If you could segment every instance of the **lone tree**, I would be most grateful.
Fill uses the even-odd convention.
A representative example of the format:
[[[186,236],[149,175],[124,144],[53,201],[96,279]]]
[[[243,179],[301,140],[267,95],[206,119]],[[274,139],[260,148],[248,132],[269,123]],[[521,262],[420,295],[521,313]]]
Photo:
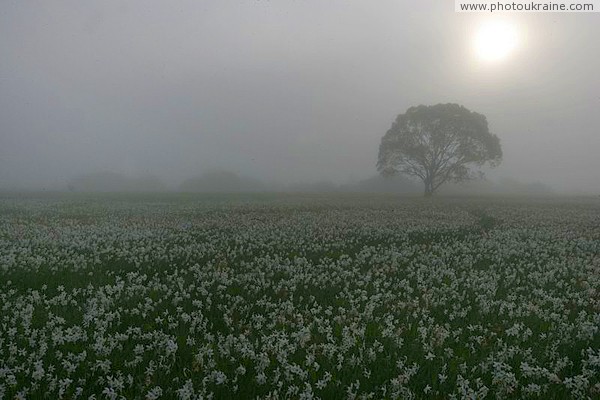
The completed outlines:
[[[404,114],[400,114],[382,139],[380,146],[377,167],[379,172],[385,176],[399,173],[420,178],[425,186],[425,196],[430,196],[445,182],[457,182],[484,176],[478,168],[486,164],[495,167],[501,162],[502,154],[499,138],[489,132],[486,117],[457,104],[439,104],[432,106],[421,105],[409,108]]]

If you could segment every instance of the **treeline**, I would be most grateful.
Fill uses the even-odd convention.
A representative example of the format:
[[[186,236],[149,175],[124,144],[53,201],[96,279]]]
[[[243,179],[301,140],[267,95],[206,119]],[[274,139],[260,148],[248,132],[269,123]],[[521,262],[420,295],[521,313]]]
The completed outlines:
[[[110,172],[95,173],[82,175],[71,180],[67,185],[68,191],[79,192],[155,192],[172,191],[206,193],[274,192],[305,192],[312,193],[341,192],[370,192],[393,193],[418,193],[421,189],[416,183],[402,177],[384,178],[377,175],[367,179],[340,185],[326,180],[314,182],[282,184],[274,183],[266,183],[260,180],[239,175],[230,171],[220,170],[206,172],[197,176],[185,180],[177,185],[169,186],[155,176],[147,175],[136,177]]]
[[[421,194],[422,190],[421,186],[416,182],[400,176],[390,177],[385,178],[378,175],[366,179],[344,184],[338,184],[325,180],[316,182],[281,184],[264,182],[260,180],[239,175],[230,171],[220,170],[206,172],[197,176],[185,180],[179,184],[169,186],[156,176],[148,175],[134,177],[112,172],[93,173],[79,176],[71,180],[67,185],[68,191],[79,192],[162,192],[171,191],[205,193],[284,192],[323,193],[333,192],[348,193],[379,193],[402,194]],[[451,194],[500,194],[504,193],[513,194],[547,194],[552,193],[552,189],[546,185],[539,183],[528,184],[512,179],[505,179],[497,181],[477,181],[454,185],[449,185],[440,193]]]

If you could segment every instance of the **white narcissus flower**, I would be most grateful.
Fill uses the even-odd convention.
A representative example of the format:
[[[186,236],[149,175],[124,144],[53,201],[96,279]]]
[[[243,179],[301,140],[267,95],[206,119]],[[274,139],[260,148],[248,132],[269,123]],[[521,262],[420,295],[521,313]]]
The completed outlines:
[[[596,350],[600,323],[597,295],[600,291],[597,204],[590,201],[444,200],[427,205],[411,199],[344,197],[294,199],[161,202],[30,200],[14,203],[0,197],[0,367],[0,396],[95,398],[90,387],[104,388],[97,398],[120,398],[136,392],[148,398],[178,398],[243,397],[256,387],[267,397],[320,397],[335,392],[358,398],[405,398],[431,395],[482,398],[489,393],[545,397],[556,384],[573,397],[597,396],[600,392],[596,371],[600,365],[600,353]],[[498,222],[483,233],[480,224],[484,215]],[[191,221],[189,228],[181,229],[181,221]]]

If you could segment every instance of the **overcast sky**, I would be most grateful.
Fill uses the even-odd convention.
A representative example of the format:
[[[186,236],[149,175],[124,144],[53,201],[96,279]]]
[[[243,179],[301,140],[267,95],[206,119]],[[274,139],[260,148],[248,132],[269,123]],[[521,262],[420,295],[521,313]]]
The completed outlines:
[[[268,181],[292,182],[330,179],[339,183],[375,175],[379,142],[397,115],[413,105],[455,102],[487,116],[491,131],[500,137],[504,152],[503,164],[492,175],[546,183],[560,190],[599,190],[600,180],[600,14],[494,14],[513,22],[519,31],[519,47],[502,62],[484,63],[474,55],[472,43],[475,32],[491,15],[454,13],[454,0],[409,1],[299,0],[199,1],[31,1],[3,0],[0,5],[0,186],[60,185],[76,174],[97,171],[112,171],[136,175],[149,173],[174,182],[218,167]]]

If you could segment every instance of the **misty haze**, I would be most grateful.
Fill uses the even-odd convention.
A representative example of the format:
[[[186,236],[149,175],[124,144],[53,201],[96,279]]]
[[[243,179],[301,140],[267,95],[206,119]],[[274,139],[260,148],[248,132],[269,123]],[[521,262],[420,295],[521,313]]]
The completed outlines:
[[[584,399],[600,398],[600,40],[600,0],[560,1],[578,12],[490,12],[490,1],[229,0],[117,1],[3,1],[0,13],[0,399]]]

